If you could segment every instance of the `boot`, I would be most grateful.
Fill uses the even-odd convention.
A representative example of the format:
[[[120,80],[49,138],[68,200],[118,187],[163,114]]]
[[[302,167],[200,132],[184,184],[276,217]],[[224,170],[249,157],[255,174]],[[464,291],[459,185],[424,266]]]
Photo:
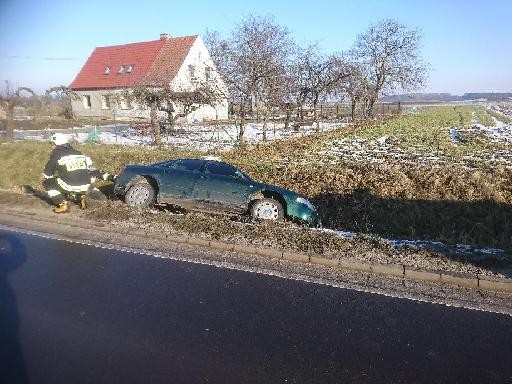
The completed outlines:
[[[87,206],[86,195],[84,194],[80,196],[80,209],[84,210],[85,208],[86,210]]]
[[[54,208],[53,211],[55,213],[66,213],[70,212],[70,209],[69,204],[66,200],[58,205],[58,207]]]

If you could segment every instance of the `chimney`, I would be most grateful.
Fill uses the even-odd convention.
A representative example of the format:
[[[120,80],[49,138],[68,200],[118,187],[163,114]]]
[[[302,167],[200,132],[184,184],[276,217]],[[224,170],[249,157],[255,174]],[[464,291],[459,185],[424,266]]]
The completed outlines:
[[[172,37],[167,33],[161,33],[160,36],[160,40],[168,40]]]

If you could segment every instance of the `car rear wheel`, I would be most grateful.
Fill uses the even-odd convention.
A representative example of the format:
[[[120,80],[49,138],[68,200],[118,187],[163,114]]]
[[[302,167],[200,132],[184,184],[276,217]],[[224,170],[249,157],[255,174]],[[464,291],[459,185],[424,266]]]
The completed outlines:
[[[252,206],[251,211],[251,215],[254,219],[267,220],[282,220],[284,217],[284,211],[282,206],[277,200],[269,198],[263,198],[265,199],[257,200]]]
[[[125,196],[125,201],[129,206],[140,207],[146,207],[150,206],[154,203],[155,199],[155,191],[153,187],[146,181],[142,181],[137,183],[130,187]]]

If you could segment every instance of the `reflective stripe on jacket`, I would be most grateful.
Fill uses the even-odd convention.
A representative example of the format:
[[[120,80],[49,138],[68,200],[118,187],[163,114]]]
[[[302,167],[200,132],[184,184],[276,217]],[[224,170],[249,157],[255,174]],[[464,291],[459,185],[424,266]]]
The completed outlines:
[[[90,184],[78,185],[73,186],[66,183],[60,178],[56,178],[56,180],[59,186],[66,191],[70,192],[74,192],[78,193],[87,192],[90,186]]]
[[[58,146],[53,150],[49,160],[46,165],[43,173],[45,177],[49,177],[56,176],[60,179],[59,184],[63,188],[70,191],[82,191],[87,189],[91,182],[91,171],[92,163],[91,159],[72,147],[68,144]]]

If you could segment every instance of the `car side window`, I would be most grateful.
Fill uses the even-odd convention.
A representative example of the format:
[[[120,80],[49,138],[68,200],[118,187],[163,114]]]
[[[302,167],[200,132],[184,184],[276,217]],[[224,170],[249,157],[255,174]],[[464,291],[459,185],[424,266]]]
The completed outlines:
[[[218,175],[235,177],[237,174],[238,169],[235,167],[225,163],[217,162],[209,162],[208,164],[207,162],[206,172]]]
[[[175,166],[175,161],[171,161],[167,162],[164,162],[156,164],[154,165],[164,168],[174,168]]]
[[[182,160],[174,162],[173,167],[174,169],[188,171],[200,171],[201,168],[204,162],[203,160]]]

